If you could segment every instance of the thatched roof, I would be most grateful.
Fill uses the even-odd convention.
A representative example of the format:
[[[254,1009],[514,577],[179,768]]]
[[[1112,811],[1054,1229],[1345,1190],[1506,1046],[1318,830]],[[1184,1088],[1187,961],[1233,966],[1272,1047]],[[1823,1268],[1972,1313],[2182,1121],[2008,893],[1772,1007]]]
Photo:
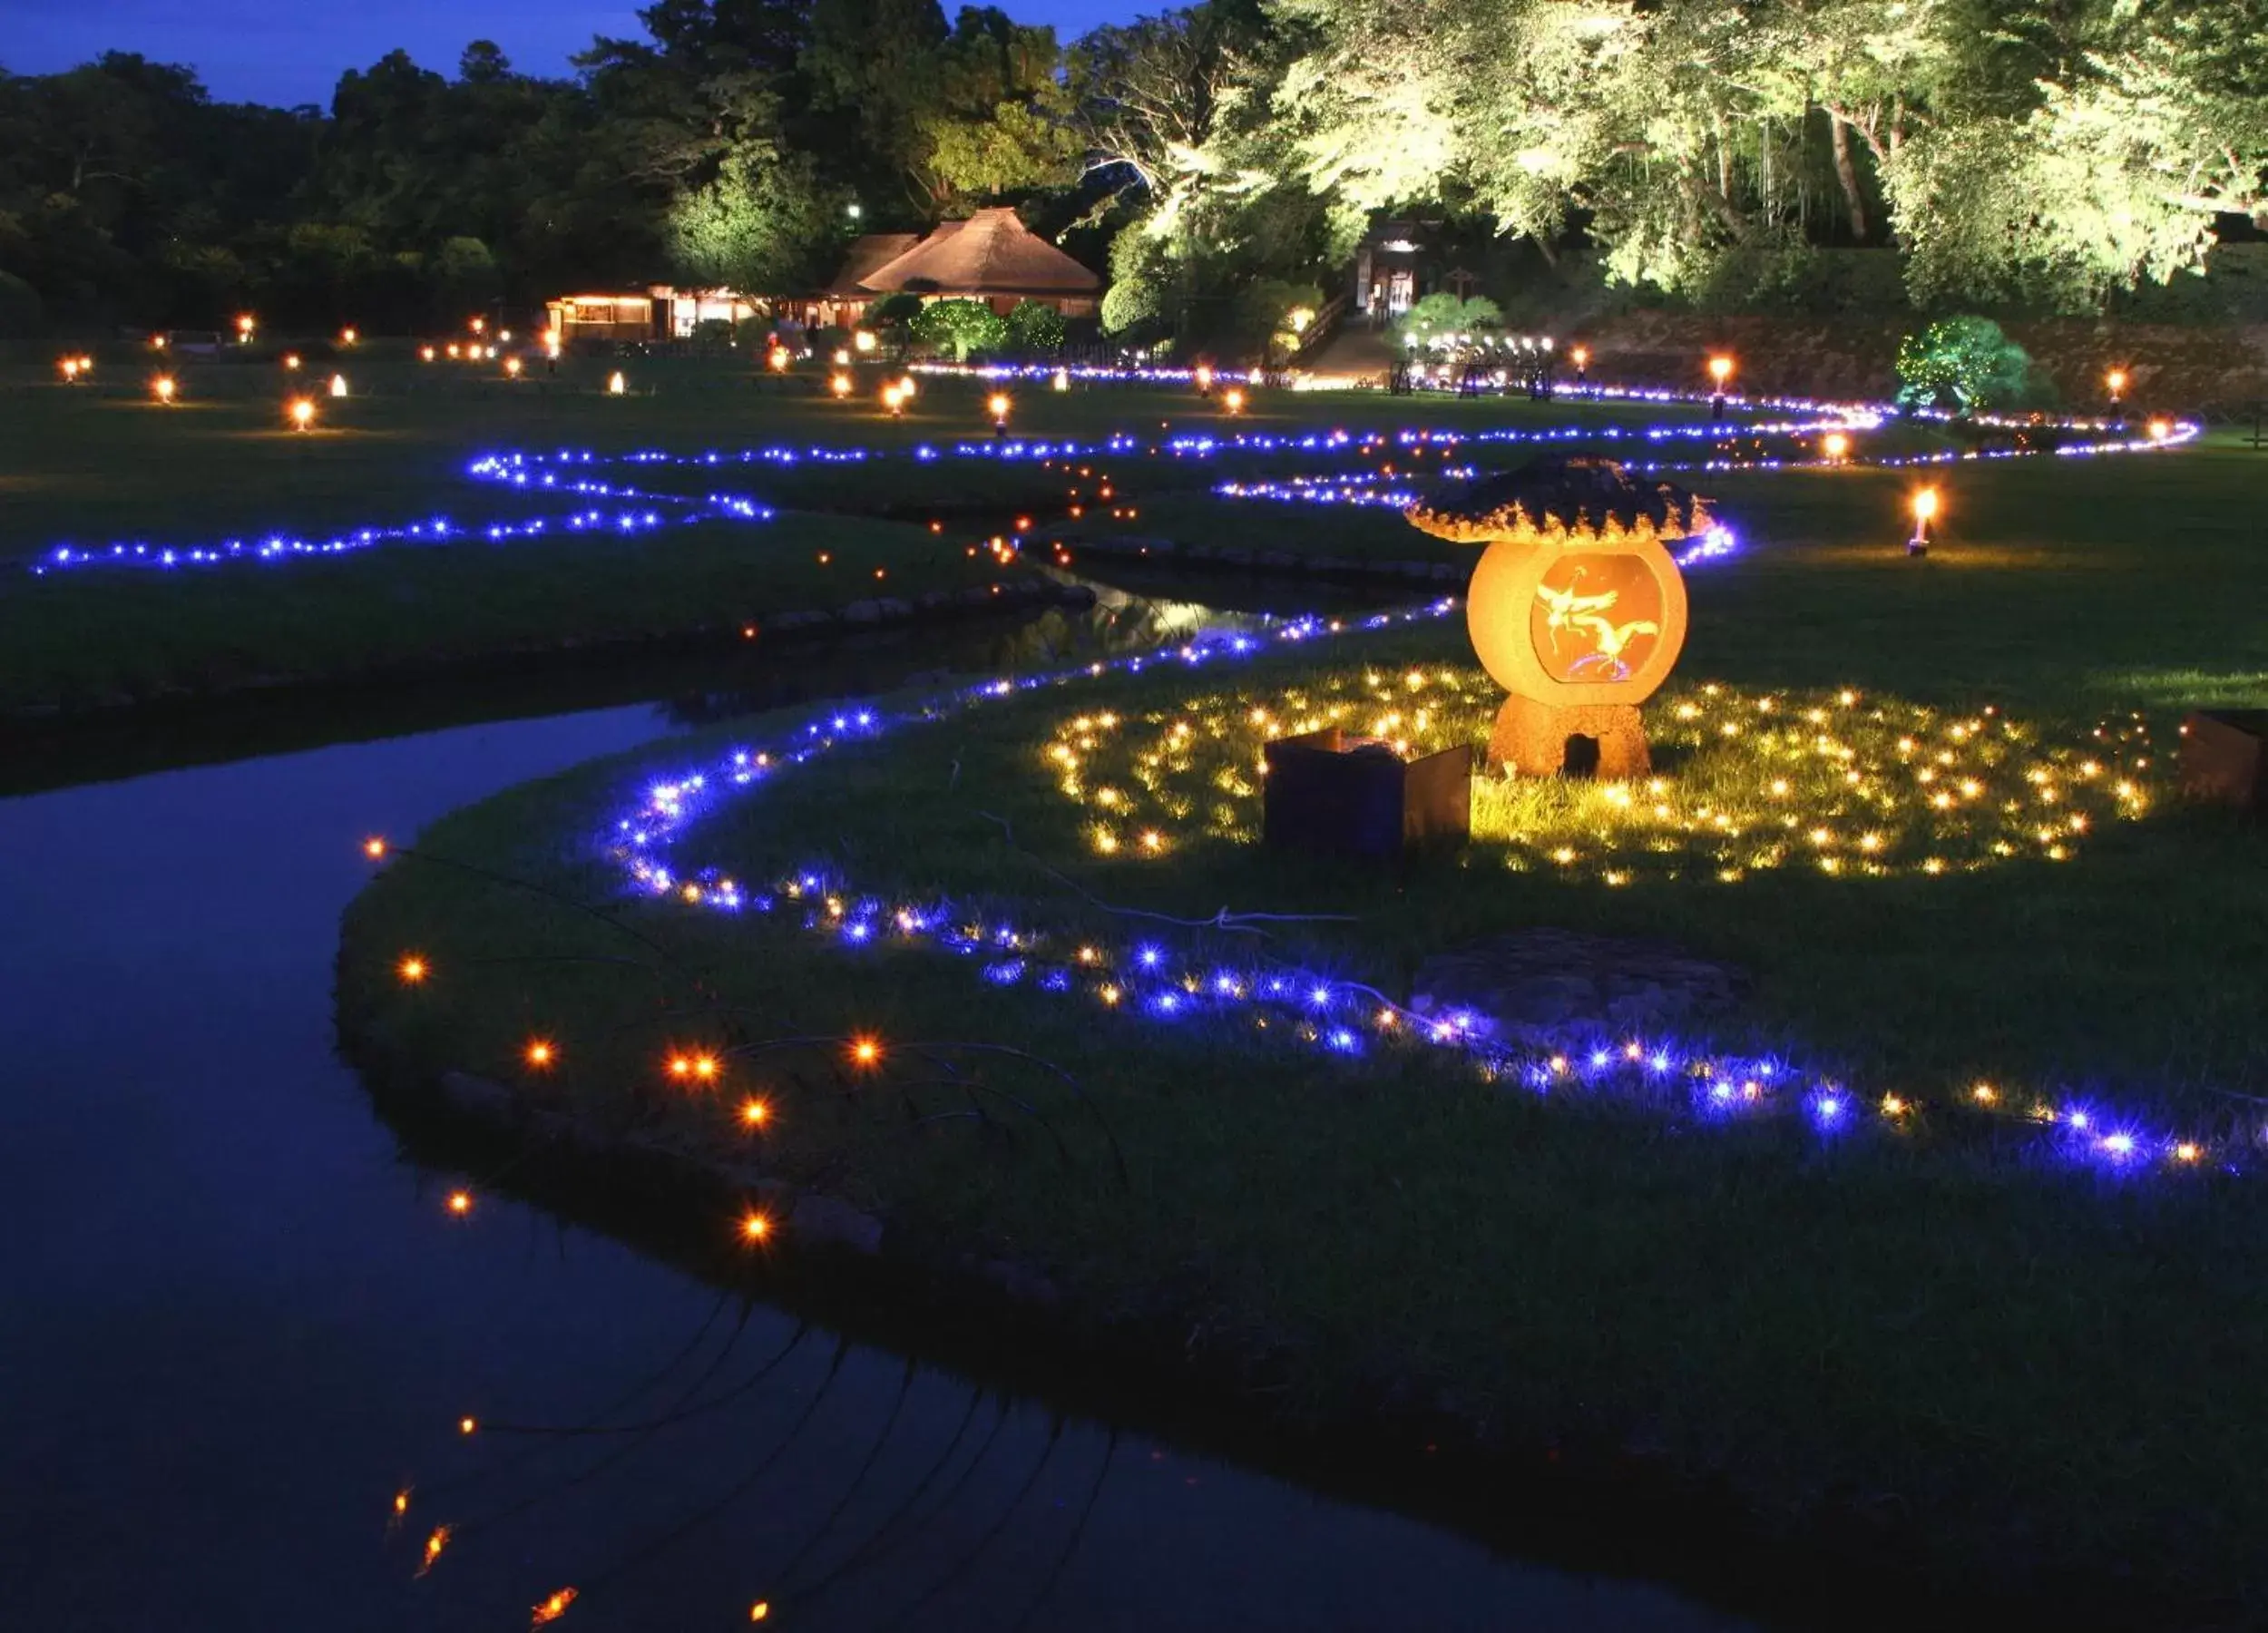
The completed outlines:
[[[1101,287],[1099,276],[1026,229],[1012,208],[980,209],[965,220],[946,222],[895,258],[855,279],[867,293],[890,293],[909,288],[950,295],[1090,295]]]
[[[1413,504],[1404,513],[1412,524],[1435,536],[1460,543],[1528,541],[1559,543],[1573,538],[1644,535],[1667,541],[1704,533],[1711,524],[1709,502],[1672,483],[1632,479],[1618,463],[1596,457],[1546,455],[1511,471],[1486,474],[1432,501]]]
[[[914,232],[866,234],[854,240],[843,266],[827,288],[826,294],[841,297],[856,297],[872,292],[864,287],[864,279],[916,246],[922,238]]]

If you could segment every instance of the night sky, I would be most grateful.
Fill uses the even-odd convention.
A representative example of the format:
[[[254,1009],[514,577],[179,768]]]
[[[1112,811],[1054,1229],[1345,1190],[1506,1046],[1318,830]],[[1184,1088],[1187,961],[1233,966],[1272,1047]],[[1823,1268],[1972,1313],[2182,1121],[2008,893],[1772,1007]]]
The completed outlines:
[[[327,104],[341,71],[367,65],[396,47],[406,49],[422,65],[452,73],[462,47],[472,38],[493,38],[523,72],[552,75],[567,72],[567,59],[601,33],[634,36],[639,0],[607,5],[601,0],[0,0],[0,66],[20,74],[54,72],[113,49],[192,65],[218,100]],[[1164,0],[1011,0],[1002,6],[1022,22],[1052,24],[1065,39],[1101,21],[1165,7]]]

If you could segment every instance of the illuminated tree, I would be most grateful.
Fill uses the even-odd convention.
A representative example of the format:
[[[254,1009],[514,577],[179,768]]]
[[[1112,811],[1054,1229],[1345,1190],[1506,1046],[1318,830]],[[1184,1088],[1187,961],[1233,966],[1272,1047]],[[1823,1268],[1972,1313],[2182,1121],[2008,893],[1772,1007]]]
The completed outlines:
[[[2031,365],[2027,352],[1989,318],[1971,316],[1939,320],[1920,334],[1904,337],[1898,352],[1899,403],[1911,406],[1952,406],[1961,412],[2013,406],[2024,398],[2030,383]]]
[[[1066,340],[1066,323],[1056,308],[1036,300],[1027,299],[1017,302],[1006,317],[1007,342],[1018,351],[1029,356],[1046,356],[1060,350]]]
[[[971,299],[955,298],[933,301],[924,306],[911,326],[914,338],[950,355],[957,361],[964,361],[973,353],[997,350],[1008,340],[1008,322],[982,302]]]

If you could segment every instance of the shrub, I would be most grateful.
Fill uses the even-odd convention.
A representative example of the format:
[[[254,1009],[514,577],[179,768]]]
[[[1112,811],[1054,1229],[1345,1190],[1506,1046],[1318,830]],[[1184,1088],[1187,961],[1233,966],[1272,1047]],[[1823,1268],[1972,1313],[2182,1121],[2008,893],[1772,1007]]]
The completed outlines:
[[[1938,320],[1921,334],[1903,337],[1897,357],[1900,406],[1912,407],[1950,406],[1962,413],[2010,406],[2024,399],[2031,383],[2031,361],[2023,347],[2007,337],[1997,322],[1981,317],[1965,316]]]
[[[1018,302],[1006,318],[1009,343],[1018,351],[1031,356],[1051,355],[1061,349],[1066,337],[1066,325],[1060,312],[1047,304],[1029,298]]]
[[[997,350],[1008,339],[1008,322],[981,301],[954,298],[928,303],[913,321],[912,331],[916,339],[942,352],[950,351],[955,361],[965,361],[972,353]]]

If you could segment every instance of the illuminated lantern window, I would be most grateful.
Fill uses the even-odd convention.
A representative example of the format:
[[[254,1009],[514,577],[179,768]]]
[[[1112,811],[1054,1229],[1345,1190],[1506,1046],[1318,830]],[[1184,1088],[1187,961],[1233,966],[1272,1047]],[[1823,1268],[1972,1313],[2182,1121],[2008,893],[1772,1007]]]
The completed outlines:
[[[1406,513],[1413,524],[1440,538],[1487,545],[1467,592],[1468,631],[1483,666],[1510,693],[1491,734],[1491,757],[1526,775],[1546,776],[1591,764],[1602,779],[1643,776],[1651,766],[1638,707],[1668,677],[1685,641],[1688,609],[1683,578],[1665,544],[1710,529],[1706,503],[1672,484],[1637,482],[1609,460],[1542,458],[1517,471],[1486,477],[1431,505],[1422,502]]]

